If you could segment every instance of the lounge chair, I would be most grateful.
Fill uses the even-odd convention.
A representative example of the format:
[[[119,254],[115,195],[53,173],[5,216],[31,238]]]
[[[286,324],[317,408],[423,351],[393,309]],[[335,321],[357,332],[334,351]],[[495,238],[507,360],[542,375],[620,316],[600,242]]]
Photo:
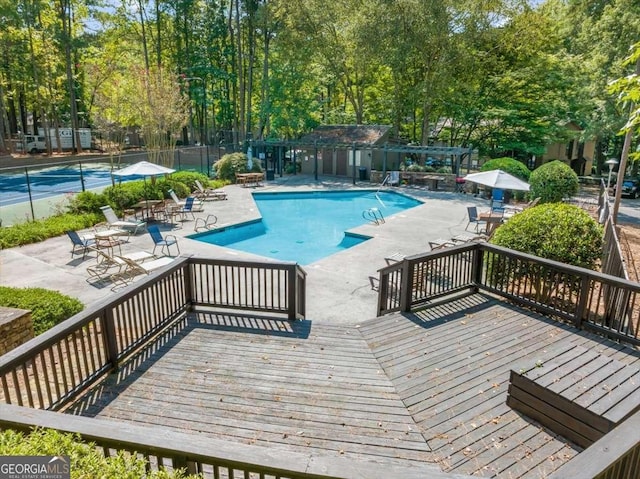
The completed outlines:
[[[157,225],[152,225],[148,227],[148,232],[153,240],[154,244],[153,254],[155,255],[156,248],[161,245],[161,252],[166,255],[170,257],[170,246],[175,245],[179,255],[180,251],[177,239],[174,235],[166,235],[166,237],[163,237]],[[164,252],[166,247],[166,253]]]
[[[127,265],[123,257],[139,263],[152,259],[157,259],[152,253],[145,251],[140,251],[128,253],[123,255],[113,256],[108,254],[101,250],[97,250],[97,264],[87,267],[88,278],[85,279],[89,283],[95,283],[111,281],[113,276],[122,273]]]
[[[145,230],[147,225],[145,221],[128,221],[119,219],[111,207],[107,205],[100,208],[104,215],[109,228],[115,228],[124,230],[129,231],[133,234],[136,234],[140,229]]]
[[[73,246],[71,253],[72,258],[80,249],[83,255],[82,259],[84,260],[86,256],[87,252],[95,248],[96,244],[95,236],[91,234],[80,236],[77,232],[69,229],[66,233],[72,242]]]
[[[394,185],[398,186],[400,183],[400,172],[398,171],[390,171],[388,176],[389,180],[388,179],[388,184],[392,186]]]
[[[144,262],[138,262],[124,256],[120,256],[115,258],[117,258],[125,263],[124,269],[117,273],[111,274],[111,280],[113,281],[114,285],[112,289],[127,285],[133,281],[135,277],[142,275],[146,275],[150,274],[154,271],[164,267],[170,264],[174,261],[174,258],[168,257],[163,257]]]
[[[199,199],[204,201],[209,200],[227,200],[227,195],[225,191],[221,189],[204,188],[202,184],[199,180],[195,180],[196,189],[195,196]]]

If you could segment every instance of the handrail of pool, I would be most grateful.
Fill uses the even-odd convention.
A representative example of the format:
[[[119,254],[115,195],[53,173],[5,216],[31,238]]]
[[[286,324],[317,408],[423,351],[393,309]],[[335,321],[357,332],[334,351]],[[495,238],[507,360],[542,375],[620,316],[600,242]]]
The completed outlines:
[[[153,340],[161,332],[184,318],[189,311],[205,306],[211,309],[233,309],[280,314],[291,320],[304,317],[306,280],[304,271],[295,263],[240,262],[203,258],[195,256],[181,256],[167,266],[140,280],[116,295],[92,306],[19,347],[0,357],[0,403],[24,405],[41,409],[59,409],[79,392],[91,386],[105,374],[116,369],[130,355]]]

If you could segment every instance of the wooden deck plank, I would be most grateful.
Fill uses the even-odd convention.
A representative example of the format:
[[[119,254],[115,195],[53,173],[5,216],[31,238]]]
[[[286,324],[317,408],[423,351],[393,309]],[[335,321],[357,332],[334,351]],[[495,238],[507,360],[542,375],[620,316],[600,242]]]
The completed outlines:
[[[349,326],[292,322],[227,314],[198,314],[192,318],[188,328],[127,367],[91,393],[74,410],[79,414],[106,416],[126,421],[154,424],[238,442],[307,452],[311,449],[360,458],[440,463],[447,471],[489,477],[543,477],[579,453],[580,449],[506,405],[510,369],[528,370],[542,377],[553,367],[567,365],[568,372],[551,385],[573,391],[577,402],[585,401],[605,407],[606,398],[626,391],[626,382],[640,380],[640,376],[594,367],[582,378],[588,380],[591,390],[579,394],[577,372],[571,372],[572,362],[581,355],[613,355],[629,365],[638,362],[639,355],[629,355],[621,346],[485,295],[474,295],[410,315],[395,314]],[[535,367],[539,358],[543,366]]]

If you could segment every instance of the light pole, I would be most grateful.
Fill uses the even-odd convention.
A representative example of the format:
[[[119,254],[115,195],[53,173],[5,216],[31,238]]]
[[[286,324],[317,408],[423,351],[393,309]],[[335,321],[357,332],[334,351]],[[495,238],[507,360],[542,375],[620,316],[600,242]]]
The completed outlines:
[[[607,186],[607,192],[609,192],[611,180],[612,173],[614,166],[618,164],[618,160],[614,159],[616,158],[611,158],[605,162],[609,167],[608,177]]]
[[[206,83],[204,79],[200,77],[186,77],[182,79],[185,81],[197,80],[195,81],[201,81],[203,85],[203,117],[204,115],[203,124],[203,132],[201,129],[201,137],[200,139],[203,146],[207,144],[208,135],[207,126],[207,98]]]

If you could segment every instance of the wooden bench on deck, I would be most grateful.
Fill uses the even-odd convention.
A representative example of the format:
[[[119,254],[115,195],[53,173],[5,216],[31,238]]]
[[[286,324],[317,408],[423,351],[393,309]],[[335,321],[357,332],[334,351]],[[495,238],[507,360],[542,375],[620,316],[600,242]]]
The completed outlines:
[[[509,406],[535,420],[552,431],[563,436],[580,446],[586,448],[617,426],[622,421],[640,409],[640,370],[590,349],[576,346],[570,350],[545,362],[541,359],[535,360],[530,368],[519,371],[511,370],[507,401]]]

